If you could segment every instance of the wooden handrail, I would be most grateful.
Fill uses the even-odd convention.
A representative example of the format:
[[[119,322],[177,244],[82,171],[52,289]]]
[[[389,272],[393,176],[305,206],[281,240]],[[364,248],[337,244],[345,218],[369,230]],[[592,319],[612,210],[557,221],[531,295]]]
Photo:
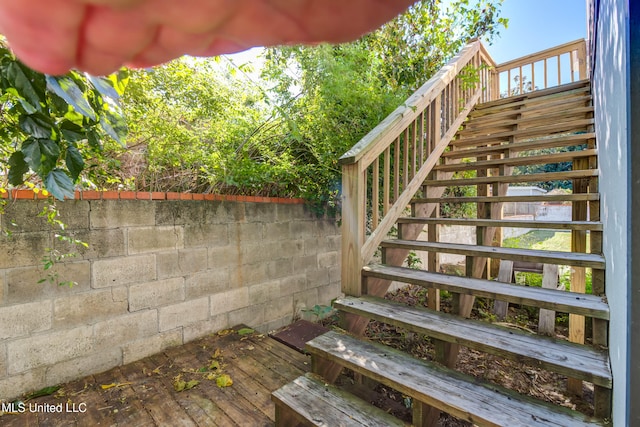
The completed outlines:
[[[371,260],[379,244],[388,234],[433,168],[475,104],[497,98],[495,64],[480,42],[476,40],[469,43],[434,76],[344,155],[340,159],[343,168],[342,247],[342,291],[349,295],[361,295],[361,268]]]
[[[542,89],[562,84],[564,78],[571,82],[578,80],[583,80],[587,78],[587,58],[586,43],[584,39],[580,39],[499,64],[495,68],[497,74],[503,76],[506,72],[506,83],[501,79],[497,79],[500,83],[500,90],[503,96],[523,93],[528,90],[524,85],[523,76],[531,79],[531,90],[536,90],[536,63],[543,71],[543,84],[540,88]],[[557,66],[556,84],[550,84],[550,71],[548,67],[548,61],[556,59]],[[519,78],[518,87],[512,91],[512,70],[517,70]],[[569,70],[562,70],[562,58],[568,55]],[[529,76],[522,74],[528,70]]]

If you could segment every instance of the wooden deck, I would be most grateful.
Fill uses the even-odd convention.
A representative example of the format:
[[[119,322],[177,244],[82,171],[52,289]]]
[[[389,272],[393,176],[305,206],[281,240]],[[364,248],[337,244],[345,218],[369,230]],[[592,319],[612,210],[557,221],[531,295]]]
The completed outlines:
[[[249,426],[270,426],[274,425],[275,409],[270,397],[270,393],[311,369],[309,358],[264,335],[256,333],[241,336],[234,330],[227,333],[217,334],[163,352],[136,362],[66,384],[53,395],[33,399],[26,402],[26,412],[0,416],[0,425],[5,426]],[[200,381],[193,389],[176,392],[174,385],[175,379],[179,374],[182,381]],[[37,405],[62,405],[63,413],[29,412]],[[221,389],[216,382],[215,373],[229,375],[234,384]]]

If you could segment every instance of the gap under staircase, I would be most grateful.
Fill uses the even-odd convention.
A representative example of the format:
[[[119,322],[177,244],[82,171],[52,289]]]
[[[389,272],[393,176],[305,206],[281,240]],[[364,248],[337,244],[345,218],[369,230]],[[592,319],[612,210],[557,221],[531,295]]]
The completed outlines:
[[[472,41],[427,83],[343,157],[343,210],[342,285],[345,296],[333,304],[342,313],[345,332],[331,331],[307,343],[307,350],[312,356],[314,374],[299,378],[273,394],[278,425],[367,426],[405,425],[399,420],[332,384],[343,368],[396,390],[411,399],[414,426],[436,426],[441,411],[478,425],[527,426],[573,426],[606,424],[610,414],[612,378],[607,347],[609,308],[606,302],[598,185],[597,153],[590,86],[586,74],[584,41],[574,42],[497,66],[479,41]],[[582,394],[584,381],[593,387],[593,417],[532,398],[492,383],[463,374],[455,369],[460,346],[508,359],[526,363],[566,376],[568,390]],[[491,299],[496,314],[503,316],[509,304],[533,307],[554,326],[556,312],[569,313],[568,339],[535,334],[469,318],[476,298]],[[403,352],[362,338],[371,318],[430,338],[436,349],[434,361],[419,360]],[[505,228],[561,230],[571,234],[570,252],[501,247]],[[519,220],[503,218],[504,205],[563,203],[571,205],[571,221]],[[511,284],[514,269],[545,272],[545,277],[557,277],[557,265],[571,268],[570,290],[557,289],[557,283],[536,287]],[[393,281],[428,289],[427,307],[411,307],[383,299]],[[571,194],[509,195],[509,185],[553,181],[571,181]],[[438,237],[441,226],[467,225],[475,228],[476,244],[444,242]],[[473,204],[477,213],[475,218],[440,218],[441,204]],[[440,272],[440,254],[454,254],[464,257],[464,276]],[[515,173],[515,168],[530,165],[563,164],[570,161],[571,169],[545,173]],[[427,253],[422,269],[408,268],[405,262],[409,253]],[[448,313],[440,312],[440,290],[453,294],[453,309]],[[531,76],[531,88],[538,89],[535,74],[543,74],[544,88],[527,92],[522,72]],[[454,187],[476,188],[475,196],[457,197],[446,189]],[[548,88],[552,76],[547,65],[557,58],[557,85]],[[570,70],[561,71],[562,55],[569,55]],[[591,272],[591,291],[586,294],[586,272]],[[500,98],[500,78],[507,85]],[[559,84],[569,74],[571,83]],[[519,77],[511,88],[512,73]]]

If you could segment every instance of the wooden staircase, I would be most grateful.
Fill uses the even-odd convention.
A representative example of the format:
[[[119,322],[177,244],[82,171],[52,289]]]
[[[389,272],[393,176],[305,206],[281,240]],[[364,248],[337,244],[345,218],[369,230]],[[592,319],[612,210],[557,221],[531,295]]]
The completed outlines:
[[[332,331],[307,343],[307,351],[312,355],[314,375],[303,377],[272,394],[277,407],[277,425],[369,426],[403,425],[398,419],[331,385],[344,367],[411,398],[414,426],[436,426],[441,411],[478,425],[527,426],[569,426],[606,424],[610,413],[612,378],[607,347],[609,310],[605,295],[598,185],[597,155],[589,81],[583,80],[496,100],[499,66],[494,64],[480,43],[474,41],[401,107],[343,158],[343,290],[346,295],[333,304],[343,315],[344,332]],[[538,367],[566,376],[568,390],[582,394],[584,381],[593,385],[593,417],[542,401],[456,371],[459,346]],[[469,318],[476,298],[569,314],[569,339],[539,335]],[[429,337],[435,346],[435,361],[419,360],[396,349],[361,338],[370,319]],[[503,228],[559,230],[571,233],[571,252],[501,247]],[[514,263],[534,268],[538,264],[571,267],[571,290],[550,289],[512,284],[510,269]],[[503,219],[503,203],[569,203],[572,207],[572,220],[558,221]],[[427,307],[411,307],[382,298],[393,281],[428,289]],[[508,195],[509,184],[571,180],[572,194]],[[443,242],[439,237],[440,226],[467,225],[475,228],[476,244]],[[474,203],[476,218],[439,218],[441,204]],[[464,256],[465,276],[440,272],[440,253]],[[514,174],[516,166],[554,164],[571,161],[571,170],[550,173]],[[405,263],[408,253],[426,253],[422,269],[408,268]],[[476,196],[446,196],[447,187],[476,187]],[[462,85],[459,75],[471,69],[479,73],[478,82],[471,88]],[[453,294],[453,309],[448,313],[440,312],[440,290]],[[591,270],[591,293],[586,294],[586,269]],[[533,63],[550,52],[543,52],[526,58]],[[586,337],[585,318],[593,322]]]

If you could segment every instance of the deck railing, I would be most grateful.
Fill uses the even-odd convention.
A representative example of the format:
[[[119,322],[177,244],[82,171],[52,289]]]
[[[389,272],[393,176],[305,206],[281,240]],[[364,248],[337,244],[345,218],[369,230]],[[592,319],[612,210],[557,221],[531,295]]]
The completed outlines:
[[[496,70],[500,77],[495,82],[499,84],[499,88],[494,88],[494,93],[499,92],[501,97],[516,95],[539,89],[543,89],[587,78],[587,62],[586,41],[582,39],[551,48],[497,65]]]
[[[433,77],[344,155],[340,159],[343,173],[342,242],[342,290],[349,295],[361,295],[361,268],[372,259],[380,243],[388,234],[421,186],[475,104],[498,98],[495,69],[495,64],[479,41],[471,41]]]

